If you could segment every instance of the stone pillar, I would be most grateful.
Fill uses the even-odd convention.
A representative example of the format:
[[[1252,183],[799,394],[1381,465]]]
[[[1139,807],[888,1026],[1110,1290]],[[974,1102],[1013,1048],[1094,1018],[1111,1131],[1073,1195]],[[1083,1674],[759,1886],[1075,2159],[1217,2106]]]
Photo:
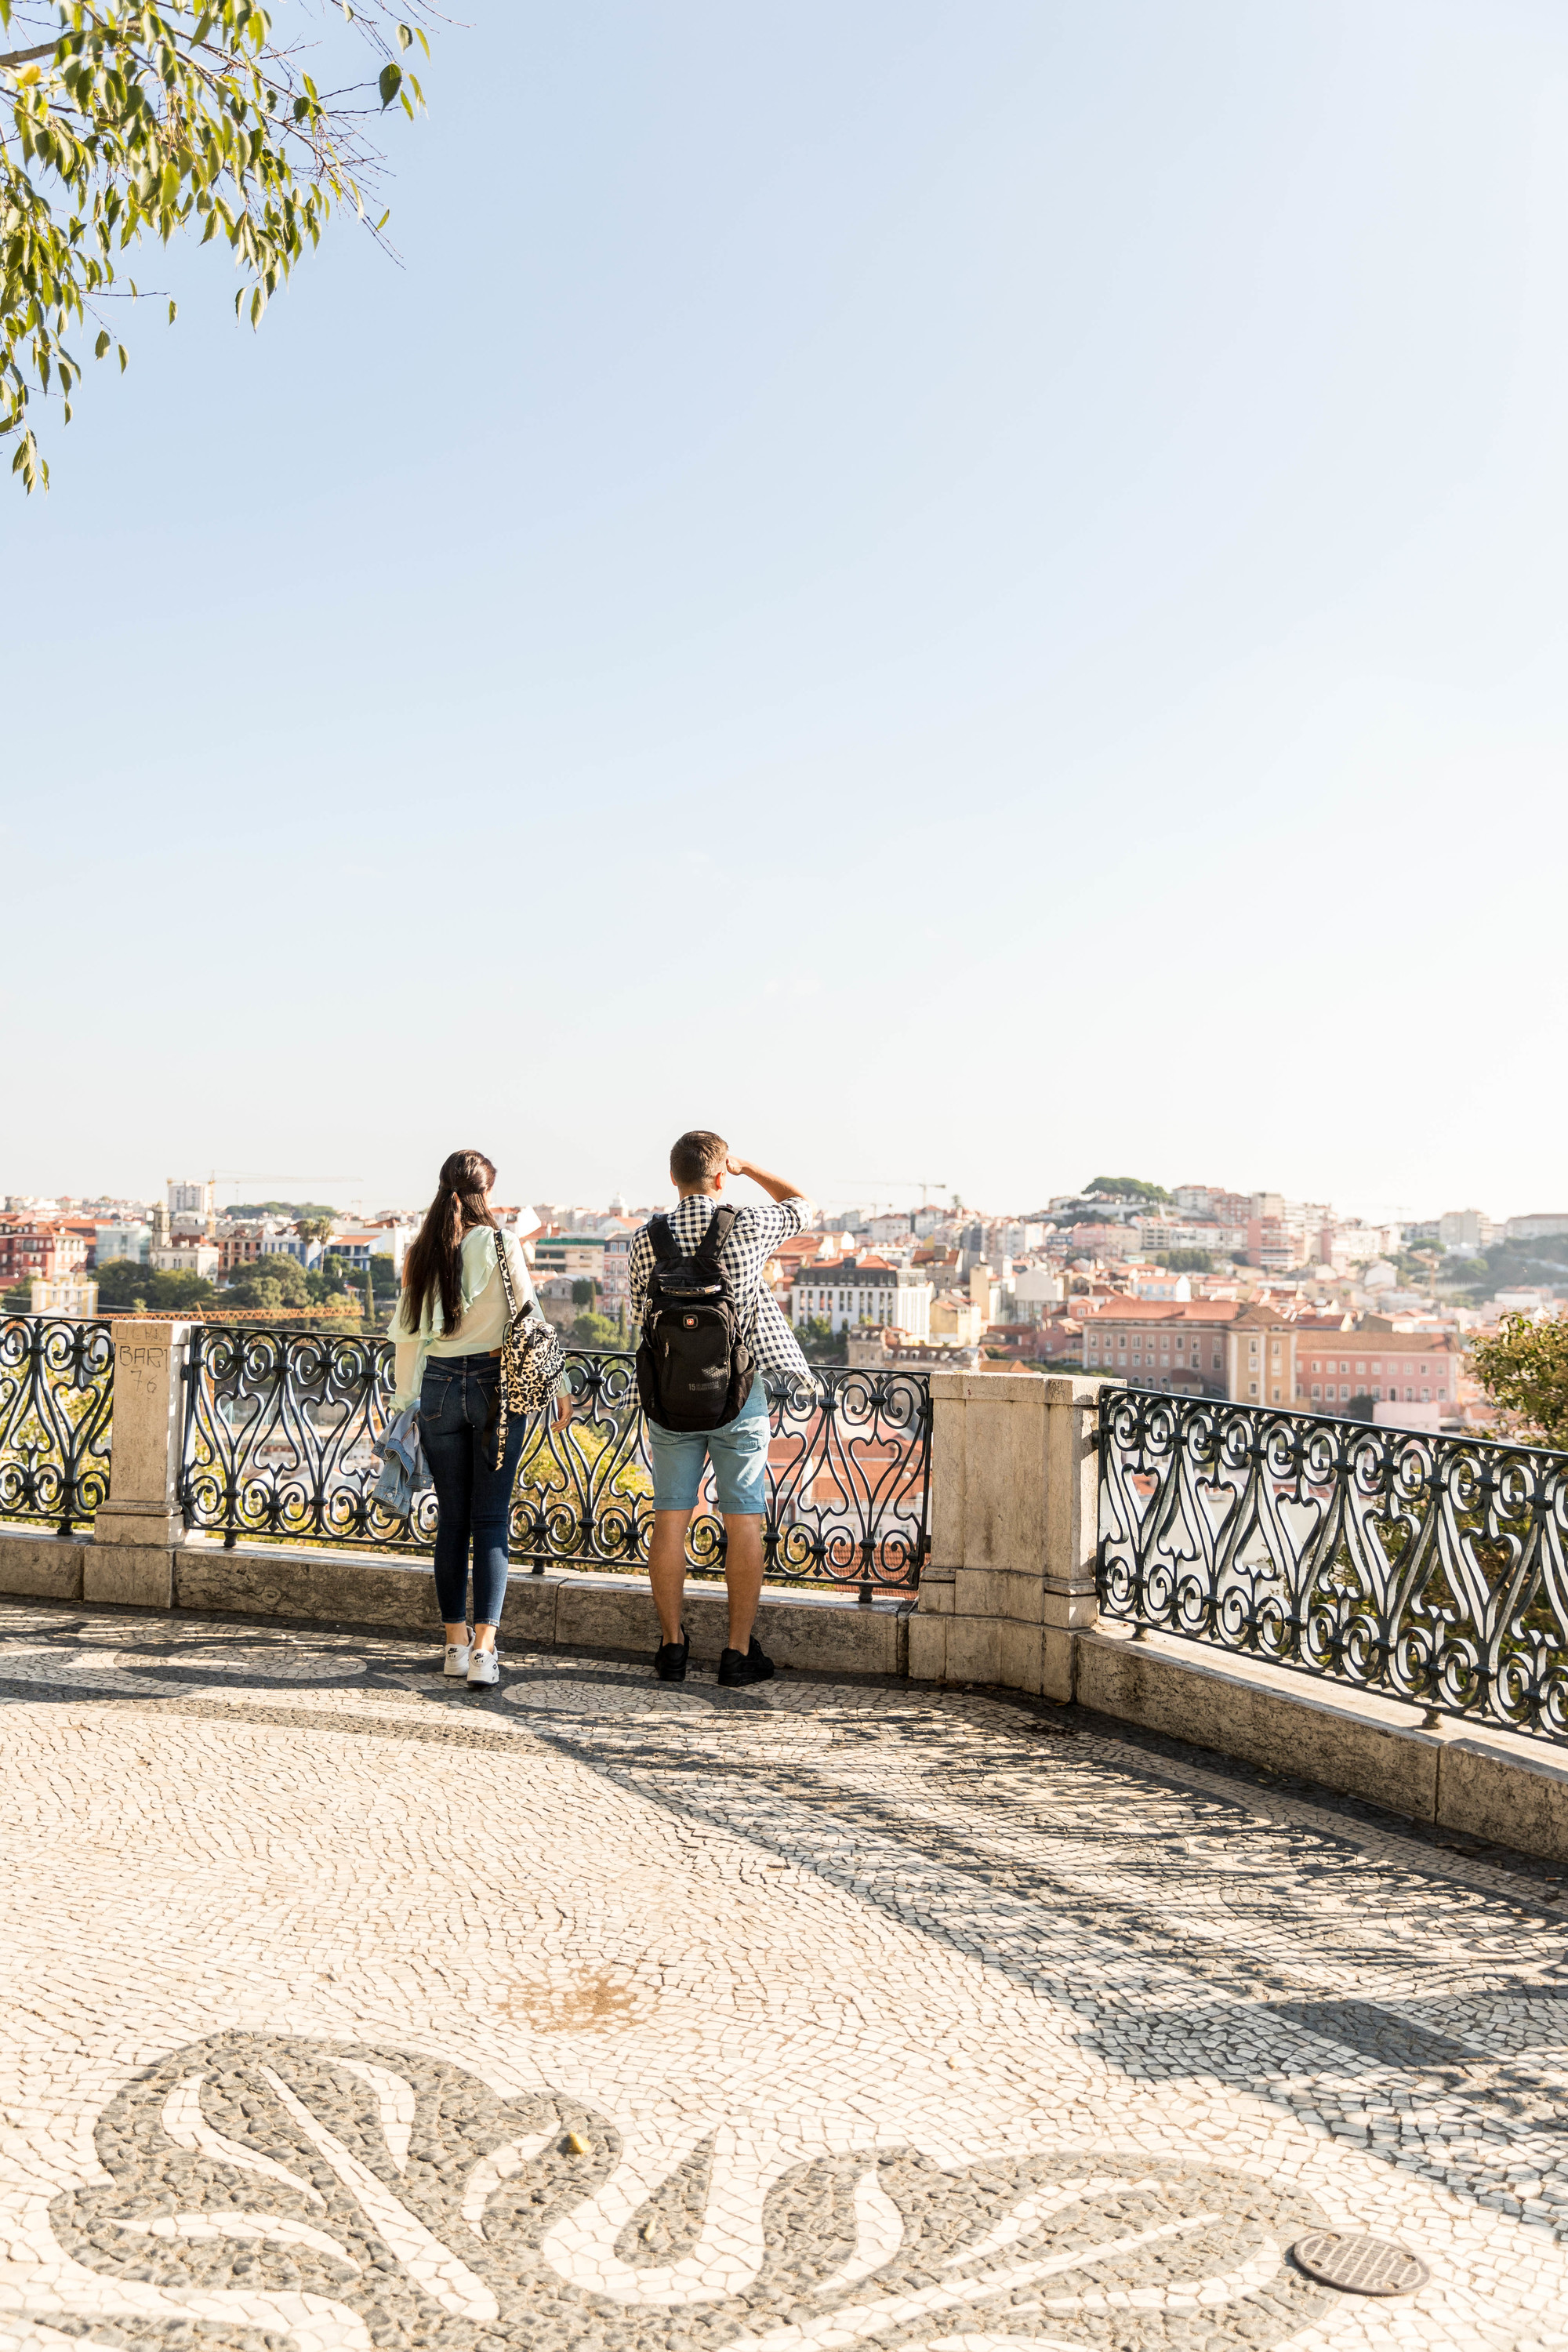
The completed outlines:
[[[84,1553],[83,1600],[167,1607],[173,1604],[173,1549],[184,1540],[178,1491],[184,1412],[184,1373],[190,1324],[140,1318],[113,1320],[114,1361],[109,1496],[97,1515],[92,1541]]]
[[[1073,1634],[1095,1623],[1097,1381],[1007,1371],[932,1373],[931,1556],[922,1573],[918,1609],[910,1622],[909,1670],[912,1679],[993,1684],[1068,1701],[1073,1695]]]
[[[1097,1572],[1099,1473],[1099,1400],[1103,1382],[1097,1378],[1049,1375],[1045,1380],[1047,1406],[1046,1543],[1043,1584],[1043,1694],[1066,1702],[1077,1694],[1075,1633],[1094,1628],[1098,1616]]]

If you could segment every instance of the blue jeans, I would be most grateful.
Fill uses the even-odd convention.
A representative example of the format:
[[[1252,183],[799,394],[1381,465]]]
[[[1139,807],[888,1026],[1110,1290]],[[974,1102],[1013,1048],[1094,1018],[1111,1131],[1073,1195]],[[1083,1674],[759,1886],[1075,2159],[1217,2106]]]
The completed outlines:
[[[437,1496],[438,1517],[434,1570],[438,1605],[444,1623],[468,1622],[468,1552],[472,1544],[473,1623],[499,1624],[508,1582],[508,1520],[518,1461],[527,1431],[527,1416],[510,1416],[501,1466],[493,1468],[500,1368],[499,1354],[426,1358],[420,1399],[419,1430]]]

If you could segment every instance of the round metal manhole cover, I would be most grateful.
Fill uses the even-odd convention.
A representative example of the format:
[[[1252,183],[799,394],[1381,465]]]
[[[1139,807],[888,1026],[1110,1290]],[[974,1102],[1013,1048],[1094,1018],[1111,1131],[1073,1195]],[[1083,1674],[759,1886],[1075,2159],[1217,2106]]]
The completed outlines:
[[[1340,2290],[1365,2294],[1390,2295],[1412,2293],[1426,2283],[1431,2273],[1426,2266],[1400,2245],[1367,2234],[1313,2231],[1295,2241],[1290,2250],[1293,2260],[1310,2275]]]

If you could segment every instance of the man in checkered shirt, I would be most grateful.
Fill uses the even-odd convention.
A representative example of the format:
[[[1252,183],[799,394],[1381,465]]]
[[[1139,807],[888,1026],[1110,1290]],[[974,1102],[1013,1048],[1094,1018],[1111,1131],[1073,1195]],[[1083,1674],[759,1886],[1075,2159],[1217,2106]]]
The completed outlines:
[[[654,1525],[649,1555],[650,1583],[662,1633],[654,1669],[661,1680],[684,1680],[689,1646],[681,1623],[688,1527],[698,1503],[704,1470],[711,1462],[717,1503],[726,1529],[725,1572],[729,1603],[729,1633],[717,1679],[729,1687],[771,1679],[775,1668],[752,1635],[763,1579],[767,1461],[770,1434],[766,1375],[787,1381],[810,1380],[806,1360],[763,1276],[768,1259],[782,1242],[813,1224],[816,1210],[798,1187],[731,1153],[723,1139],[709,1130],[690,1130],[671,1150],[670,1174],[681,1197],[668,1219],[675,1244],[688,1256],[698,1248],[731,1176],[747,1177],[769,1195],[771,1206],[742,1206],[719,1256],[719,1268],[742,1335],[760,1369],[745,1402],[731,1421],[712,1431],[683,1433],[647,1424],[654,1477]],[[634,1235],[627,1258],[632,1311],[640,1318],[656,1258],[647,1224]]]

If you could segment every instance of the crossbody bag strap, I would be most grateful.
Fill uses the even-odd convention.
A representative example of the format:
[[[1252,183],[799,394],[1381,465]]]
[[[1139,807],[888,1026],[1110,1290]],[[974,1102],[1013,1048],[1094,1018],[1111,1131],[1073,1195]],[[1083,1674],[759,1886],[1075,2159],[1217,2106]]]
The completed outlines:
[[[506,1349],[510,1345],[517,1311],[504,1232],[498,1228],[495,1233],[498,1265],[507,1307],[507,1329],[504,1336],[497,1385],[498,1419],[494,1467],[499,1470],[503,1461],[509,1419],[506,1372]]]
[[[497,1255],[502,1286],[506,1300],[509,1328],[517,1313],[517,1303],[510,1273],[506,1234],[497,1228],[496,1240]]]

